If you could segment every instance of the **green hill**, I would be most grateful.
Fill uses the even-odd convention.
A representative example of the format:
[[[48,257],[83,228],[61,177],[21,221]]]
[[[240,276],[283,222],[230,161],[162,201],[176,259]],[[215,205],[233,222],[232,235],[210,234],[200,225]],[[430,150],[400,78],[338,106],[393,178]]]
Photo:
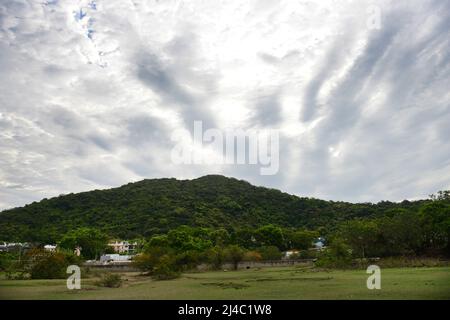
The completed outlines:
[[[32,203],[23,207],[0,212],[0,240],[11,241],[27,241],[54,242],[69,230],[81,227],[96,227],[115,237],[132,238],[162,233],[181,225],[209,227],[222,227],[230,229],[246,227],[256,227],[268,224],[273,224],[286,227],[324,228],[330,230],[339,222],[357,217],[372,217],[383,215],[386,211],[396,208],[404,208],[416,211],[426,200],[397,203],[388,202],[355,204],[297,197],[277,190],[254,186],[245,181],[215,175],[211,175],[192,180],[160,179],[145,180],[116,188],[65,195]]]

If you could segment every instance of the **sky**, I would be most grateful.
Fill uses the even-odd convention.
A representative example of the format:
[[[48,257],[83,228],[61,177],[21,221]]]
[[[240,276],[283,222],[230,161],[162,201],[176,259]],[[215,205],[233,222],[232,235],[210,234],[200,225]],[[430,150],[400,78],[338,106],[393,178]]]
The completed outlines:
[[[427,198],[431,193],[450,188],[450,1],[446,0],[323,0],[319,1],[283,0],[214,1],[154,0],[0,0],[0,210],[67,193],[109,188],[144,179],[169,177],[189,179],[209,174],[221,174],[302,196],[357,202]],[[277,130],[279,134],[279,171],[273,175],[261,175],[258,165],[245,164],[186,165],[174,163],[170,158],[176,142],[172,135],[180,130],[189,136],[195,120],[202,121],[204,127],[222,130]]]

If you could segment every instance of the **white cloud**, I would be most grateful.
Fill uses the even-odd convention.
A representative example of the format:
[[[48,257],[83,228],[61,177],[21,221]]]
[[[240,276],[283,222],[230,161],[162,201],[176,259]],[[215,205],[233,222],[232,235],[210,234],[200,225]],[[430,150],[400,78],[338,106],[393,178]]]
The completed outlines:
[[[209,173],[222,173],[297,194],[342,200],[369,201],[423,197],[440,189],[450,188],[450,135],[449,53],[450,6],[444,1],[321,1],[168,1],[13,0],[0,2],[0,209],[63,193],[110,187],[144,178],[159,177],[189,178]],[[242,166],[177,166],[170,163],[171,135],[178,128],[192,129],[194,120],[203,120],[206,125],[220,128],[277,128],[281,130],[279,175],[260,177],[258,169]],[[373,4],[381,8],[381,30],[367,30],[367,8]]]

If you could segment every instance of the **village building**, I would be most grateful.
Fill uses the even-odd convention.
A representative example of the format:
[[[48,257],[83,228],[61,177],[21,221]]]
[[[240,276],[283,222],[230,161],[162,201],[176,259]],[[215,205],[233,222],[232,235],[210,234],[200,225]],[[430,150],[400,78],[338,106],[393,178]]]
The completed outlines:
[[[49,245],[45,245],[44,248],[45,251],[54,252],[55,252],[57,247],[56,245],[52,245],[48,244]]]
[[[2,242],[4,243],[0,243],[0,252],[19,252],[23,250],[27,250],[31,248],[30,244],[26,243],[10,243]]]
[[[288,250],[290,251],[285,251],[282,258],[283,260],[287,260],[291,259],[295,256],[296,256],[301,252],[297,250]]]
[[[133,243],[126,241],[116,241],[109,243],[108,246],[112,247],[114,251],[115,252],[121,254],[133,254],[135,251],[137,246],[137,242],[133,242]]]
[[[104,264],[112,263],[117,262],[126,262],[131,261],[131,260],[133,256],[129,255],[111,254],[105,254],[100,257],[100,262]]]
[[[321,237],[317,238],[314,242],[314,249],[318,250],[319,251],[320,251],[325,248],[325,239]]]

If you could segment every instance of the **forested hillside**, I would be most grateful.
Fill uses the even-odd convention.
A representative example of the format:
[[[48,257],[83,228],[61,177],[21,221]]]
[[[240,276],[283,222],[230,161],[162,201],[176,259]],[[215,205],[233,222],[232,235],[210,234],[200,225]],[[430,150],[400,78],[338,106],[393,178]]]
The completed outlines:
[[[64,195],[55,198],[42,200],[22,207],[0,212],[0,240],[9,241],[23,241],[56,242],[68,231],[82,227],[96,227],[112,237],[128,238],[147,237],[158,234],[162,234],[182,225],[201,227],[234,229],[248,227],[252,228],[270,224],[286,227],[321,229],[325,232],[333,230],[340,222],[357,218],[373,218],[385,215],[393,209],[406,209],[416,213],[422,205],[432,200],[406,201],[399,203],[388,202],[357,204],[328,201],[309,198],[302,198],[284,193],[277,190],[254,186],[245,181],[214,175],[191,180],[161,179],[144,180],[117,188]]]

